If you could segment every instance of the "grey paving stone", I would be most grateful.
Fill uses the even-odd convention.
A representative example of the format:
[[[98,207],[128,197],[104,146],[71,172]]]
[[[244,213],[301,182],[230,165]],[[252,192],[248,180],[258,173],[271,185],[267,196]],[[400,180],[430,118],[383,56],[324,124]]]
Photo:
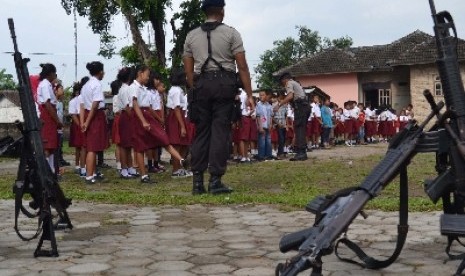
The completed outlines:
[[[195,266],[194,265],[194,264],[184,261],[161,261],[153,264],[148,267],[150,269],[157,271],[186,271]]]
[[[188,259],[189,262],[194,264],[197,265],[216,264],[228,263],[229,259],[227,256],[219,255],[198,255],[200,256],[195,256],[191,258]]]
[[[237,270],[233,273],[233,275],[242,276],[266,276],[273,275],[275,271],[273,268],[269,267],[256,267],[254,268],[244,268]]]
[[[111,269],[111,266],[107,264],[103,263],[94,263],[88,262],[90,263],[87,263],[75,265],[64,270],[68,273],[81,274],[90,274],[97,273]]]
[[[225,264],[211,264],[207,265],[197,266],[195,268],[191,269],[191,271],[200,275],[209,275],[224,274],[228,274],[235,270],[236,270],[236,268],[232,266]]]

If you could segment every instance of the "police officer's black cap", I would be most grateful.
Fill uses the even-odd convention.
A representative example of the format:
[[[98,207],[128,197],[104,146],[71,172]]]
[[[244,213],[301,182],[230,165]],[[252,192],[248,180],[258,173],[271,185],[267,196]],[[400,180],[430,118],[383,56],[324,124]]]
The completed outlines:
[[[223,0],[203,0],[202,3],[201,9],[204,11],[211,7],[221,7],[221,8],[225,6],[225,1]]]
[[[290,79],[293,77],[289,74],[291,73],[286,72],[284,73],[282,73],[279,77],[279,81],[281,81],[285,79]]]

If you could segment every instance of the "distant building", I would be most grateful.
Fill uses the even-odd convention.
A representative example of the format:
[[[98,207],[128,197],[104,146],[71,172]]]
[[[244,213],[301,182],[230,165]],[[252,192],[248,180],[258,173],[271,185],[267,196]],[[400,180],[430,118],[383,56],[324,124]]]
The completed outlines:
[[[316,85],[332,97],[332,101],[340,105],[347,100],[353,100],[364,103],[369,102],[375,106],[388,104],[398,111],[404,108],[407,104],[412,103],[416,114],[421,118],[428,112],[429,106],[422,95],[424,89],[429,89],[438,100],[443,100],[443,93],[439,75],[436,65],[437,53],[435,37],[418,30],[389,44],[342,49],[332,48],[323,51],[301,61],[294,65],[281,69],[277,74],[288,72],[304,86]],[[462,80],[465,80],[465,41],[459,38],[458,53],[461,70]]]
[[[0,91],[0,124],[13,124],[16,120],[23,121],[23,116],[22,114],[20,100],[18,91],[11,91]]]

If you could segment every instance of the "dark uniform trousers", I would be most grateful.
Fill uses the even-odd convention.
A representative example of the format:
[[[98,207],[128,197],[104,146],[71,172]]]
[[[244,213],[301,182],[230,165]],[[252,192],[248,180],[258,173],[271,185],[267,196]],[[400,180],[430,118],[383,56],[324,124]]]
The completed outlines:
[[[311,106],[306,101],[302,100],[295,100],[294,103],[294,123],[295,141],[296,153],[306,153],[307,144],[306,139],[306,128],[308,119],[311,113]]]
[[[188,112],[192,112],[193,120],[196,126],[196,136],[191,149],[192,156],[191,161],[192,171],[204,172],[208,168],[211,175],[221,176],[225,174],[231,139],[231,121],[234,105],[235,96],[237,91],[235,74],[227,71],[209,71],[196,76],[194,83],[194,101]]]

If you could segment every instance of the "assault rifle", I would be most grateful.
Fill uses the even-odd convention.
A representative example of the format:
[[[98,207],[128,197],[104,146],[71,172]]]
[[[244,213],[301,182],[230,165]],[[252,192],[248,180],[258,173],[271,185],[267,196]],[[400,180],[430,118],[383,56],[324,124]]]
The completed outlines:
[[[457,276],[465,269],[465,254],[454,256],[449,253],[452,242],[465,235],[465,93],[460,74],[457,52],[457,35],[452,16],[447,12],[436,13],[433,0],[429,0],[433,18],[438,52],[437,64],[442,82],[445,100],[436,104],[430,92],[425,90],[424,95],[433,110],[420,126],[414,120],[390,142],[386,155],[359,186],[342,190],[332,195],[316,197],[305,208],[316,215],[313,226],[298,232],[285,235],[280,242],[280,249],[283,253],[293,250],[298,251],[297,255],[291,258],[284,264],[279,264],[276,269],[276,275],[289,276],[297,275],[304,270],[312,269],[312,275],[322,275],[322,257],[334,252],[340,260],[358,264],[365,268],[380,269],[391,265],[401,253],[408,231],[408,180],[407,167],[414,156],[421,152],[436,152],[436,169],[438,176],[433,180],[425,180],[425,192],[435,204],[442,198],[444,214],[440,218],[441,234],[447,236],[449,243],[445,251],[451,259],[464,259],[457,270]],[[396,248],[390,258],[380,261],[368,256],[359,246],[342,235],[348,231],[349,226],[358,214],[365,216],[362,210],[368,201],[378,196],[391,181],[400,175],[400,194],[398,236]],[[361,263],[340,256],[337,249],[343,243],[361,259]],[[425,127],[435,116],[438,120],[428,132],[424,131]],[[439,111],[446,105],[446,111],[442,115]],[[449,34],[451,29],[454,35]]]
[[[41,234],[34,256],[57,257],[58,253],[54,229],[58,228],[62,229],[67,228],[72,229],[72,225],[66,210],[71,204],[71,200],[66,198],[46,160],[40,133],[41,124],[38,117],[29,79],[29,74],[27,66],[29,59],[23,58],[18,49],[15,32],[13,19],[9,18],[8,23],[14,47],[14,59],[19,86],[19,93],[24,123],[17,122],[17,126],[23,136],[20,162],[17,174],[17,178],[13,186],[13,191],[15,195],[15,231],[22,240],[29,241],[36,238]],[[38,228],[36,233],[31,237],[26,237],[21,234],[18,219],[21,212],[29,218],[38,218]],[[32,199],[29,203],[29,208],[24,207],[22,200],[25,195],[29,195]],[[53,223],[53,217],[51,207],[55,209],[59,218],[55,226]],[[51,250],[43,250],[42,245],[45,240],[50,241]]]

